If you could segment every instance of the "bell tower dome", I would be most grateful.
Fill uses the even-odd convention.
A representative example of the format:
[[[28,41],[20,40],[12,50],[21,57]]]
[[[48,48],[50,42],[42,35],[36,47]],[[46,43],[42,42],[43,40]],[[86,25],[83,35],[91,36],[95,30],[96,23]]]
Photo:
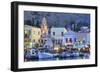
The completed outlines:
[[[43,16],[41,27],[41,33],[44,34],[48,34],[48,30],[46,18],[44,17]]]

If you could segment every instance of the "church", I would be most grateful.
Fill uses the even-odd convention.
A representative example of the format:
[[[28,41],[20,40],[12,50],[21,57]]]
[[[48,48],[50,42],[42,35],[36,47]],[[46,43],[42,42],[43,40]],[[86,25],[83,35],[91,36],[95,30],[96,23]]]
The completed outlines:
[[[41,36],[40,41],[41,39],[40,44],[42,45],[46,44],[45,43],[48,39],[49,38],[48,33],[49,30],[48,29],[46,17],[43,17],[40,28],[41,30]]]

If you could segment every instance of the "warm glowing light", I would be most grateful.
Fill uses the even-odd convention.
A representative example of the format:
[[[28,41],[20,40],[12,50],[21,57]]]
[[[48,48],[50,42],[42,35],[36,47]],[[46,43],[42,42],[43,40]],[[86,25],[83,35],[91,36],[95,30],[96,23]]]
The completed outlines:
[[[58,51],[60,49],[58,47],[54,47],[54,50]]]

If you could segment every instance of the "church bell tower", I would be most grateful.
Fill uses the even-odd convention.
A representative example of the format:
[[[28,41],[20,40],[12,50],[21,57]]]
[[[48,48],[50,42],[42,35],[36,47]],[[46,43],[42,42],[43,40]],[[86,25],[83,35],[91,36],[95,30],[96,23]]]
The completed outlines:
[[[43,16],[41,27],[41,33],[44,34],[48,34],[48,30],[46,18],[44,17]]]

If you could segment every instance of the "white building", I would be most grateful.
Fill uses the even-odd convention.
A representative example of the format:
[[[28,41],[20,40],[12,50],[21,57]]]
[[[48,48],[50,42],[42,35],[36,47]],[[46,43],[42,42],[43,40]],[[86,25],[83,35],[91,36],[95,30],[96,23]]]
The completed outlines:
[[[53,27],[51,29],[51,38],[55,39],[55,43],[57,44],[61,44],[63,39],[64,33],[68,31],[66,29],[62,27],[63,28],[59,27],[61,28]]]

